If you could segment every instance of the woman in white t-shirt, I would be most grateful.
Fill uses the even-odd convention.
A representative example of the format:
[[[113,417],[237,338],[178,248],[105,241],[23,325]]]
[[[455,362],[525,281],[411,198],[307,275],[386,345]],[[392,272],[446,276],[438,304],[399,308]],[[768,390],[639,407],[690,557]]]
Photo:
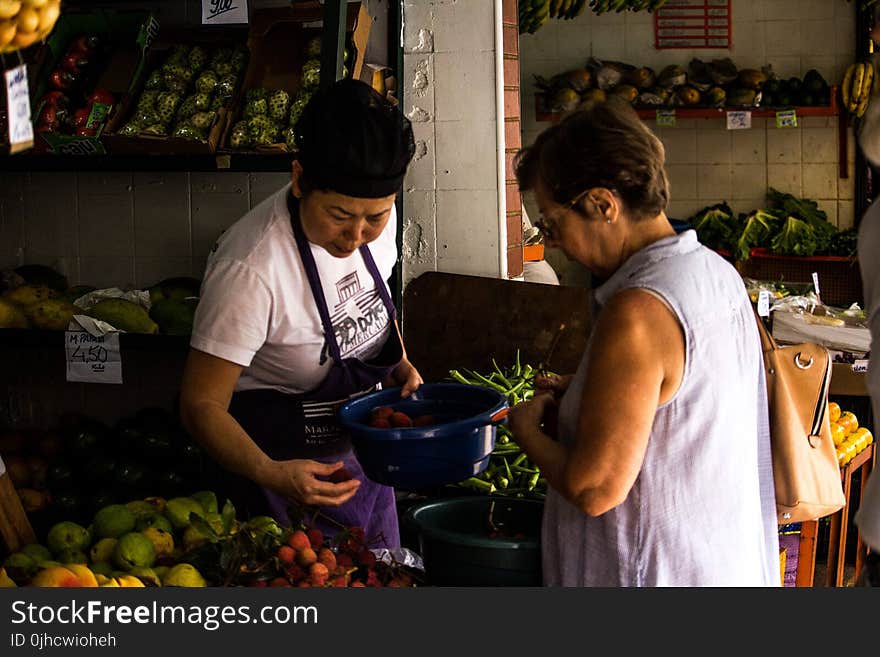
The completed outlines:
[[[387,282],[397,258],[395,199],[414,151],[411,125],[402,113],[364,83],[346,79],[314,94],[296,126],[298,150],[290,184],[249,212],[220,237],[209,258],[195,320],[181,391],[181,415],[184,425],[220,465],[224,490],[247,515],[267,514],[288,525],[290,503],[312,518],[318,527],[336,533],[341,525],[361,527],[379,545],[394,547],[400,543],[393,489],[367,480],[335,415],[340,402],[380,385],[402,385],[402,397],[414,392],[423,380],[405,355]]]

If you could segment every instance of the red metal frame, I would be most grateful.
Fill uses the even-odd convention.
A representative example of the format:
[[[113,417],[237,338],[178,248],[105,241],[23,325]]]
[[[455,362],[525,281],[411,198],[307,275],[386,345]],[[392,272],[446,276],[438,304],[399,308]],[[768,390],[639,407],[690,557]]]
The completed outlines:
[[[730,49],[732,45],[731,22],[731,0],[726,0],[725,4],[711,4],[707,1],[702,3],[682,4],[681,0],[677,1],[673,0],[673,4],[667,3],[661,8],[655,11],[653,20],[654,24],[655,49]],[[720,35],[709,35],[709,28],[718,30],[719,26],[709,26],[709,20],[722,18],[717,16],[710,16],[709,9],[726,9],[726,45],[712,45],[708,43],[710,38],[714,39],[725,38]],[[697,21],[691,24],[685,22],[674,27],[689,30],[701,30],[694,34],[680,35],[673,37],[664,37],[660,35],[660,29],[671,26],[661,26],[660,21],[667,21],[677,19],[681,21]],[[664,41],[670,41],[674,39],[699,39],[703,38],[703,45],[664,45]],[[702,15],[685,16],[667,15],[668,10],[702,10]]]

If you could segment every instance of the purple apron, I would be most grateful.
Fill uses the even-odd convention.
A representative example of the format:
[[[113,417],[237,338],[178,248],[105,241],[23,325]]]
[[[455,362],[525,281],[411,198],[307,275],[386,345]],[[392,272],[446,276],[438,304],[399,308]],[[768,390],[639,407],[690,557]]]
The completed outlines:
[[[317,388],[303,394],[286,394],[276,390],[264,389],[238,392],[233,395],[229,411],[261,449],[274,460],[311,459],[325,463],[343,461],[348,472],[362,483],[353,498],[339,507],[314,507],[301,509],[303,521],[319,528],[329,537],[339,532],[343,526],[362,526],[368,539],[377,539],[374,547],[399,547],[400,541],[394,489],[373,482],[366,477],[352,450],[350,440],[336,419],[337,407],[350,398],[372,391],[402,360],[403,352],[399,336],[393,325],[396,310],[366,243],[359,249],[364,262],[371,275],[392,323],[388,337],[379,355],[370,361],[342,357],[310,246],[301,226],[297,202],[291,194],[288,203],[295,239],[322,322],[326,344],[333,362],[325,379]],[[235,485],[251,484],[246,503],[251,515],[269,514],[285,526],[291,525],[287,500],[273,491],[262,488],[262,495],[254,495],[256,486],[246,479]],[[259,497],[264,505],[259,508]]]

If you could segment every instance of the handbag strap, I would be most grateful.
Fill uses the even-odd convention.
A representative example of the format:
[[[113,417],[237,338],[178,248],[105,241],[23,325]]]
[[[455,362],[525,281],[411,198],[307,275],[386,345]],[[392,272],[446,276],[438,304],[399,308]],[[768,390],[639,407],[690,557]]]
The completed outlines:
[[[777,343],[767,330],[762,320],[754,306],[752,308],[757,323],[763,351],[766,352],[774,351],[780,349]]]

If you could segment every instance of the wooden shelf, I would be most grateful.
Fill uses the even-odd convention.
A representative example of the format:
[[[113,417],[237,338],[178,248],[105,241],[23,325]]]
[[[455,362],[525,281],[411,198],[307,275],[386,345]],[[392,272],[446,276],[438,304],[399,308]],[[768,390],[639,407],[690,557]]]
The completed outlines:
[[[238,172],[290,172],[293,154],[255,154],[251,153],[200,155],[106,155],[84,156],[21,153],[16,155],[0,157],[0,171],[11,172],[37,171],[41,172],[118,171],[159,171]]]
[[[16,329],[2,328],[0,332],[0,348],[58,349],[64,350],[64,331],[59,331],[36,329]],[[120,350],[155,352],[185,352],[189,346],[189,337],[159,334],[155,335],[127,333],[120,333]]]

